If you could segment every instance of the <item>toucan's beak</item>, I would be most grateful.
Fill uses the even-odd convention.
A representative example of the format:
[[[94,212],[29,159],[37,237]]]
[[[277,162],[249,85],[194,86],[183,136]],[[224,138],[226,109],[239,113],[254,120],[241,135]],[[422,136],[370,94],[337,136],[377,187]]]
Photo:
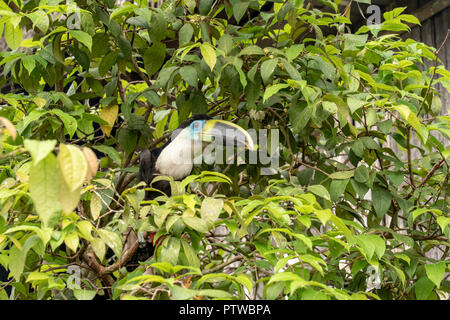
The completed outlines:
[[[217,120],[213,119],[211,120],[207,120],[204,125],[202,130],[201,135],[202,140],[206,142],[210,142],[214,141],[225,146],[230,146],[241,147],[243,146],[251,151],[254,151],[254,143],[251,136],[246,130],[239,126],[231,122],[222,120]]]

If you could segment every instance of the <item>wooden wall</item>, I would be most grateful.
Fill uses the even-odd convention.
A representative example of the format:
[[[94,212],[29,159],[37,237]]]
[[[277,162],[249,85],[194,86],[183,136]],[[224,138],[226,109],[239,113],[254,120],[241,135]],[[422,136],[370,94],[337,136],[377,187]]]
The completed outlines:
[[[413,27],[410,33],[404,35],[404,37],[410,37],[416,40],[438,49],[442,44],[450,27],[450,6],[435,15],[422,22],[421,26]],[[427,0],[409,0],[407,1],[396,1],[402,6],[401,2],[406,4],[408,13],[412,13],[433,1]],[[439,52],[439,57],[448,70],[450,70],[450,37]],[[439,90],[443,104],[443,109],[441,114],[444,114],[448,112],[450,101],[450,93],[438,83],[435,87]],[[426,65],[431,67],[434,63],[431,61],[427,60]]]

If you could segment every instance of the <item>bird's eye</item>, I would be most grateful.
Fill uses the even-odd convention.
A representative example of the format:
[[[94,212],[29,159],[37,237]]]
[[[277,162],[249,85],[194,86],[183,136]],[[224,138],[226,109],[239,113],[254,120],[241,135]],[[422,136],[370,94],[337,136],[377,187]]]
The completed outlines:
[[[198,128],[199,127],[199,123],[198,122],[194,122],[194,126],[193,124],[194,128]]]

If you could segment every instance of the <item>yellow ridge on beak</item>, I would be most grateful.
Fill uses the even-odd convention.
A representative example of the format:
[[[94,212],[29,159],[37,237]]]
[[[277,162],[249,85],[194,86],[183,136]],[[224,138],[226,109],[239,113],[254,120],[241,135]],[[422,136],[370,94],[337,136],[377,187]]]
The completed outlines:
[[[243,145],[247,149],[254,152],[254,143],[252,138],[248,132],[244,129],[238,125],[228,121],[222,120],[207,120],[204,125],[201,133],[201,137],[203,141],[211,142],[214,141],[230,146],[239,146],[239,144]]]

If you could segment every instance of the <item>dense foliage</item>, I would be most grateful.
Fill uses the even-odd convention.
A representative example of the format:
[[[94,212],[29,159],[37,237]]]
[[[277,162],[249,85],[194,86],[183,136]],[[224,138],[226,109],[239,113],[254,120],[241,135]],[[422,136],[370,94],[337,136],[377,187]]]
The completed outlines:
[[[352,34],[348,11],[338,9],[339,0],[322,1],[327,10],[318,10],[305,0],[275,1],[272,10],[258,13],[263,3],[255,1],[170,0],[158,8],[150,8],[147,1],[126,2],[119,6],[113,1],[2,1],[0,5],[0,27],[9,49],[0,53],[2,92],[0,110],[0,263],[10,271],[10,281],[0,285],[0,299],[92,299],[96,294],[115,299],[263,299],[436,299],[448,297],[450,283],[444,274],[449,271],[448,158],[449,116],[441,115],[442,103],[434,84],[440,83],[450,91],[450,73],[440,63],[435,49],[410,39],[402,40],[397,34],[419,21],[399,8],[383,14],[383,24],[364,26]],[[279,129],[279,167],[270,175],[262,175],[260,169],[268,164],[200,165],[183,181],[172,181],[172,196],[144,202],[144,191],[136,178],[140,149],[160,145],[181,122],[197,112],[232,121],[247,129]],[[130,273],[126,267],[137,247],[136,233],[156,230],[160,245],[152,258]],[[31,39],[23,39],[23,31],[34,31]],[[4,289],[7,284],[15,288],[9,297]]]

